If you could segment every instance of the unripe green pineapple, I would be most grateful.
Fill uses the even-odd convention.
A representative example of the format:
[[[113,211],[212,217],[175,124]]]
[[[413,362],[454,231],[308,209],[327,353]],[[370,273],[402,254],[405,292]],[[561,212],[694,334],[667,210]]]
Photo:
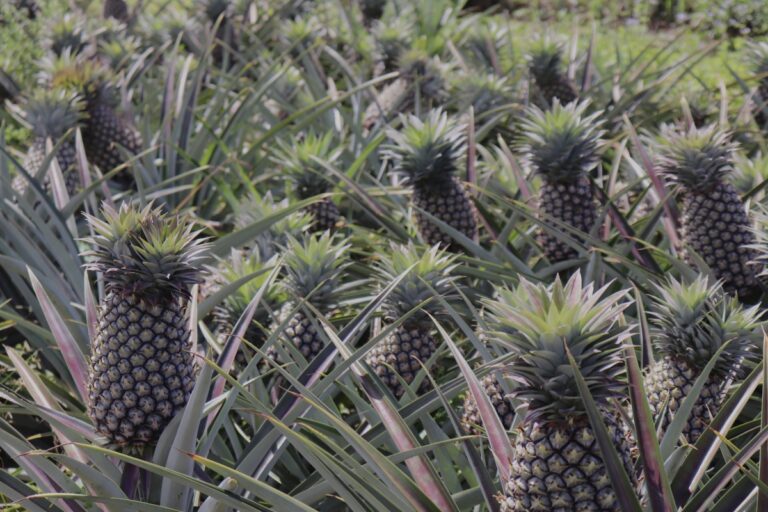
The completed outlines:
[[[689,394],[700,373],[723,345],[727,345],[707,379],[690,416],[683,428],[683,435],[688,443],[695,443],[719,410],[732,380],[741,376],[746,360],[760,358],[756,349],[757,343],[758,311],[756,307],[744,309],[736,299],[726,295],[719,282],[711,286],[705,277],[700,276],[690,284],[684,284],[671,278],[665,286],[657,286],[657,294],[653,298],[655,307],[652,313],[652,334],[657,360],[649,370],[646,380],[646,388],[652,412],[658,417],[659,427],[663,432],[673,420],[679,407]]]
[[[736,145],[730,141],[727,134],[711,126],[699,129],[692,128],[685,132],[667,129],[662,132],[659,165],[664,176],[672,183],[678,186],[682,201],[681,236],[684,247],[684,255],[688,264],[695,265],[697,260],[690,252],[698,254],[711,269],[717,279],[721,279],[726,292],[736,294],[744,301],[755,301],[761,293],[756,275],[759,270],[753,262],[757,254],[753,247],[755,239],[745,207],[735,188],[727,179],[733,170],[733,156]]]
[[[541,228],[537,238],[549,260],[554,263],[578,257],[579,251],[550,232],[555,229],[576,242],[583,242],[582,238],[569,232],[547,219],[552,218],[585,233],[589,233],[596,223],[597,211],[588,174],[600,161],[601,132],[598,128],[598,114],[585,115],[586,103],[563,106],[556,101],[550,110],[544,111],[532,106],[522,124],[524,136],[522,149],[534,171],[543,179],[538,198],[542,221],[548,229]]]
[[[33,130],[34,138],[25,158],[24,167],[31,176],[37,176],[46,160],[47,152],[46,141],[50,141],[52,147],[61,142],[56,152],[56,159],[63,176],[67,192],[71,196],[77,193],[80,186],[76,155],[74,130],[83,122],[83,103],[78,97],[59,91],[39,91],[26,101],[21,115],[25,123]],[[25,190],[27,183],[23,178],[17,177],[14,187],[19,191]],[[46,171],[43,183],[46,189],[50,190],[50,178]]]
[[[562,69],[562,47],[554,43],[544,41],[536,44],[528,57],[529,70],[534,82],[531,93],[534,103],[543,108],[551,107],[557,99],[562,106],[578,100],[578,93],[575,85]]]
[[[54,62],[51,72],[51,83],[53,87],[72,90],[84,98],[87,117],[82,134],[86,153],[89,161],[106,173],[123,164],[126,160],[121,151],[127,151],[130,155],[140,152],[142,144],[141,136],[127,116],[117,112],[118,99],[109,71],[93,61],[70,57],[66,55]],[[116,180],[126,187],[132,185],[133,181],[125,171]]]
[[[98,432],[114,444],[131,449],[138,449],[157,440],[166,425],[186,404],[194,384],[196,370],[187,315],[191,285],[200,282],[202,263],[207,247],[193,230],[194,225],[185,218],[163,214],[160,209],[123,204],[118,211],[105,205],[101,218],[86,216],[94,235],[86,241],[92,246],[86,267],[103,275],[106,294],[99,308],[97,334],[92,341],[88,393],[88,413]]]
[[[398,65],[400,76],[394,81],[383,88],[373,103],[369,105],[364,114],[363,127],[369,131],[374,125],[386,123],[399,114],[413,113],[417,105],[421,111],[444,104],[447,96],[443,69],[444,65],[435,57],[431,57],[427,52],[419,48],[411,48],[400,55]]]
[[[750,65],[752,73],[758,78],[758,87],[755,95],[753,98],[755,120],[760,127],[765,127],[768,117],[768,42],[750,42],[747,49],[748,64]]]
[[[282,140],[275,151],[274,161],[280,165],[286,177],[292,184],[291,194],[300,201],[327,192],[333,184],[328,178],[328,172],[319,161],[331,165],[341,153],[341,149],[333,144],[333,133],[329,132],[322,136],[309,132],[301,140],[290,143]],[[304,208],[306,213],[310,214],[314,220],[312,228],[315,232],[333,230],[340,222],[340,213],[338,207],[328,198],[324,198]]]
[[[410,385],[418,373],[437,349],[437,343],[432,334],[433,325],[430,316],[444,320],[447,315],[445,309],[434,296],[439,296],[450,303],[456,304],[459,298],[454,286],[457,278],[453,273],[456,266],[455,257],[435,246],[426,250],[413,244],[403,245],[393,245],[377,266],[376,271],[382,288],[386,287],[402,274],[407,273],[386,298],[382,307],[385,322],[391,323],[406,317],[394,331],[371,350],[367,357],[367,362],[398,399],[405,393],[405,385]]]
[[[388,155],[394,161],[395,171],[402,174],[413,187],[413,202],[417,227],[422,238],[429,245],[441,244],[453,250],[460,250],[463,246],[434,223],[424,212],[430,214],[458,231],[471,240],[476,240],[478,235],[476,209],[462,183],[454,173],[462,168],[466,151],[466,140],[463,126],[458,126],[440,109],[431,111],[424,121],[413,115],[403,119],[403,127],[399,130],[390,129],[386,132],[394,144],[388,147]]]
[[[606,288],[594,289],[592,283],[583,287],[580,274],[576,272],[564,286],[558,276],[552,285],[534,284],[523,279],[514,291],[500,290],[499,300],[487,301],[491,316],[489,323],[497,342],[510,350],[515,359],[504,371],[515,384],[512,395],[519,405],[518,413],[524,418],[512,437],[511,478],[504,483],[505,493],[501,508],[503,512],[541,512],[581,510],[622,512],[620,506],[567,356],[566,347],[572,354],[600,411],[612,442],[630,479],[634,481],[634,476],[628,427],[622,418],[614,399],[623,397],[626,388],[621,346],[630,333],[619,321],[627,304],[625,291],[607,295]]]
[[[509,429],[513,422],[515,414],[513,403],[511,397],[506,394],[500,383],[494,374],[488,374],[481,381],[484,390],[497,413],[505,429]],[[470,393],[466,398],[464,402],[464,411],[461,420],[463,428],[469,432],[475,434],[481,434],[482,420],[476,402]]]
[[[305,237],[302,241],[289,237],[284,260],[285,278],[281,284],[290,298],[281,313],[282,318],[275,319],[277,323],[283,322],[288,311],[293,311],[298,304],[298,309],[289,320],[278,342],[291,345],[284,347],[285,352],[291,353],[291,347],[299,352],[308,361],[314,358],[325,346],[325,338],[318,330],[319,324],[310,309],[300,304],[307,303],[324,315],[330,315],[338,305],[340,296],[343,290],[341,286],[344,273],[349,264],[346,254],[349,246],[327,232]],[[268,353],[275,359],[280,360],[277,350],[272,347]]]

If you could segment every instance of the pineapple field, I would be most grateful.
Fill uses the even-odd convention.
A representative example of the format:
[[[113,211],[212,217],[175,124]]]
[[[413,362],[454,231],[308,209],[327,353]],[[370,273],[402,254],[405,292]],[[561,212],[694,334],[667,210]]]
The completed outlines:
[[[768,9],[762,0],[562,0],[0,0],[0,510],[42,512],[304,512],[768,512],[768,52]]]

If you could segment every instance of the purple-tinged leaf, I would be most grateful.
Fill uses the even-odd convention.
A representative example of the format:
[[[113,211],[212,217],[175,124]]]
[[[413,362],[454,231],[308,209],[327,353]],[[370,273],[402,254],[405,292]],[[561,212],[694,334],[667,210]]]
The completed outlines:
[[[762,407],[761,414],[761,429],[766,429],[768,426],[768,365],[764,365],[763,370],[763,379],[761,403]],[[760,448],[759,471],[759,478],[761,482],[768,483],[768,443],[764,443]],[[758,492],[756,512],[768,512],[768,496],[763,492]],[[768,336],[763,329],[763,361],[768,360]]]
[[[499,147],[506,158],[515,177],[523,200],[526,204],[530,204],[533,195],[530,186],[525,178],[523,170],[518,161],[504,140],[499,135],[498,140]]]
[[[88,272],[84,272],[84,301],[86,316],[86,321],[89,337],[91,341],[95,340],[97,335],[98,321],[98,310],[91,286]]]
[[[88,372],[84,356],[65,323],[51,302],[49,297],[32,270],[28,266],[28,272],[31,284],[45,316],[58,347],[62,354],[80,396],[81,400],[85,401],[88,397],[87,388],[87,380]]]

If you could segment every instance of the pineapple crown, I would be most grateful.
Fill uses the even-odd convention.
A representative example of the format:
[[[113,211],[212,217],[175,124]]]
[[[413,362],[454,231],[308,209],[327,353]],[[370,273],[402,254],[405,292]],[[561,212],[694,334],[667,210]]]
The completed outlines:
[[[339,156],[342,148],[333,144],[333,132],[328,132],[321,136],[309,131],[302,139],[290,143],[286,141],[278,141],[278,147],[274,152],[273,160],[281,166],[287,177],[294,182],[294,190],[299,199],[305,199],[326,191],[330,186],[326,177],[327,173],[321,162],[328,164],[333,163]]]
[[[308,231],[313,221],[312,215],[302,210],[293,213],[275,222],[271,226],[256,237],[256,244],[263,258],[268,258],[275,254],[279,246],[284,246],[287,242],[287,236],[298,237]],[[275,201],[270,191],[269,192],[260,198],[253,195],[241,204],[235,218],[235,224],[237,228],[241,229],[277,214],[290,206],[287,198],[280,201]]]
[[[436,245],[425,250],[411,243],[400,245],[392,243],[386,257],[378,263],[375,270],[382,289],[387,286],[401,275],[405,275],[383,302],[384,317],[390,322],[398,320],[413,310],[409,317],[404,320],[404,325],[428,328],[432,323],[430,317],[441,318],[446,317],[445,307],[435,298],[440,297],[449,303],[457,304],[459,297],[454,285],[460,278],[453,273],[457,266],[455,256]]]
[[[498,23],[494,20],[481,17],[469,26],[469,29],[460,43],[462,48],[471,54],[479,64],[488,69],[494,69],[498,62],[494,62],[502,56],[499,55],[509,42],[509,32],[506,25]]]
[[[262,289],[267,282],[270,273],[267,269],[275,262],[271,260],[264,262],[258,251],[250,249],[233,249],[228,258],[219,260],[217,265],[209,268],[211,288],[216,289],[223,287],[240,280],[258,274],[226,297],[221,305],[227,313],[229,318],[236,319],[240,317],[256,294]],[[269,310],[275,310],[280,297],[278,288],[270,285],[264,292],[258,313],[262,313],[261,323],[265,325]]]
[[[705,192],[720,184],[733,169],[733,155],[738,146],[730,140],[728,132],[717,130],[713,124],[702,128],[692,127],[686,131],[680,131],[671,126],[662,126],[659,148],[658,164],[664,177],[672,183],[682,186],[684,190],[696,193]]]
[[[398,61],[398,67],[401,77],[411,84],[417,84],[420,92],[423,97],[428,99],[437,100],[441,99],[445,92],[445,82],[443,70],[443,66],[437,57],[431,57],[429,52],[423,46],[418,40],[416,44],[401,54]]]
[[[84,116],[84,105],[78,96],[61,91],[49,90],[38,90],[29,98],[24,106],[23,118],[33,131],[36,137],[43,138],[50,138],[55,142],[63,136],[67,131],[77,127]]]
[[[85,49],[87,42],[84,28],[82,23],[78,17],[75,17],[70,14],[66,14],[51,25],[44,45],[55,55],[59,57],[68,52],[73,55],[79,54]]]
[[[432,183],[449,179],[459,168],[466,152],[466,141],[463,125],[459,125],[441,109],[433,109],[424,120],[414,115],[401,116],[403,124],[401,130],[387,129],[387,135],[394,144],[386,147],[386,154],[394,161],[395,171],[404,174],[409,182],[416,184]]]
[[[299,300],[304,299],[320,310],[329,310],[338,298],[339,288],[343,273],[350,263],[346,256],[349,246],[327,232],[307,236],[300,240],[290,236],[286,245],[285,266],[286,277],[283,284],[290,295]]]
[[[753,359],[759,355],[755,350],[759,311],[757,307],[744,308],[736,298],[728,296],[719,281],[711,285],[705,276],[700,276],[690,283],[683,283],[671,277],[664,286],[656,285],[656,295],[652,297],[654,309],[651,313],[653,325],[654,345],[658,353],[684,361],[693,369],[702,370],[724,344],[729,343],[721,354],[713,370],[713,375],[724,377],[731,375],[744,359]]]
[[[510,103],[514,100],[513,89],[506,77],[501,77],[495,74],[483,74],[471,73],[460,77],[457,83],[459,100],[462,110],[472,106],[476,114],[481,114]]]
[[[69,91],[83,97],[86,103],[99,102],[115,105],[117,101],[110,71],[98,62],[71,55],[66,51],[62,55],[46,62],[45,64],[47,80],[51,88]]]
[[[559,79],[562,74],[562,56],[563,50],[561,44],[552,42],[545,39],[534,45],[527,57],[528,64],[530,72],[537,84],[549,83]]]
[[[92,236],[83,240],[93,248],[82,254],[90,259],[86,264],[87,269],[103,273],[107,291],[129,295],[135,294],[154,302],[189,298],[191,285],[201,282],[202,267],[209,245],[199,238],[200,231],[194,231],[195,224],[186,216],[167,215],[151,204],[141,208],[132,203],[123,203],[118,210],[105,203],[100,218],[86,214],[86,218],[93,232]]]
[[[491,338],[510,349],[515,361],[506,370],[516,384],[513,394],[527,409],[527,418],[534,421],[559,422],[581,418],[586,414],[585,406],[567,355],[566,346],[575,360],[597,405],[605,405],[610,398],[622,395],[624,369],[621,351],[622,344],[631,334],[631,328],[620,324],[622,313],[630,304],[625,290],[606,296],[607,285],[596,290],[592,283],[583,287],[581,275],[576,272],[564,286],[559,277],[550,285],[536,284],[522,279],[515,291],[499,290],[499,300],[487,300],[491,330]]]
[[[406,52],[409,46],[410,35],[413,29],[412,24],[407,18],[397,17],[387,22],[387,24],[377,23],[375,30],[375,38],[378,56],[383,61],[386,73],[396,70],[401,58]]]
[[[600,160],[599,151],[602,145],[601,137],[603,133],[600,128],[599,112],[588,115],[585,112],[589,102],[573,103],[563,106],[555,99],[551,109],[545,111],[535,106],[529,107],[525,118],[522,122],[523,135],[521,148],[534,169],[548,182],[562,183],[575,182],[598,164]]]

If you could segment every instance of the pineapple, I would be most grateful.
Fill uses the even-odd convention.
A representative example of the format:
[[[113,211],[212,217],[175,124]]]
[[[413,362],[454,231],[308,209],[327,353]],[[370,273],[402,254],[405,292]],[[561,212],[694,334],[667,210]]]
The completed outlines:
[[[102,12],[105,19],[113,18],[114,19],[124,23],[128,22],[129,18],[129,11],[127,3],[123,0],[104,0],[103,10]]]
[[[543,108],[551,107],[556,99],[564,106],[574,101],[579,97],[575,84],[562,70],[562,47],[556,44],[545,41],[536,45],[528,57],[529,71],[533,80],[532,95],[536,104]]]
[[[302,200],[327,192],[331,185],[327,177],[327,171],[317,160],[329,164],[333,163],[340,155],[341,149],[333,146],[333,133],[329,132],[322,136],[310,132],[304,136],[302,140],[291,143],[283,141],[279,143],[274,156],[275,162],[279,164],[293,185],[292,193],[297,199]],[[306,212],[311,215],[314,220],[312,228],[315,231],[333,230],[340,223],[340,213],[338,207],[328,198],[324,198],[304,208]]]
[[[35,20],[41,13],[41,9],[36,0],[12,0],[12,2],[18,10],[23,11],[26,17],[31,20]]]
[[[448,254],[437,245],[425,250],[412,244],[400,245],[393,244],[386,257],[378,264],[376,271],[382,288],[407,271],[405,276],[387,297],[382,307],[385,321],[391,323],[404,319],[392,333],[374,347],[366,358],[367,362],[398,399],[405,393],[405,385],[411,385],[422,366],[437,351],[437,343],[432,334],[432,321],[430,317],[445,318],[447,313],[434,296],[439,296],[450,303],[456,303],[459,298],[454,286],[457,279],[453,272],[456,266],[454,256]]]
[[[588,234],[596,223],[597,212],[588,172],[600,163],[601,132],[598,128],[597,114],[585,115],[586,103],[579,104],[573,103],[563,107],[556,100],[550,111],[543,111],[536,107],[531,107],[522,125],[524,144],[522,148],[532,167],[543,179],[538,198],[542,221],[549,229],[541,228],[537,238],[549,260],[554,263],[576,258],[579,252],[573,247],[552,234],[550,230],[561,230],[560,226],[550,222],[550,217]],[[571,233],[563,232],[567,236],[574,238]],[[577,236],[575,241],[582,242],[582,238]]]
[[[606,288],[594,289],[592,284],[582,286],[581,274],[575,273],[564,286],[558,276],[552,285],[537,285],[523,279],[514,291],[500,290],[499,300],[490,300],[492,336],[513,353],[514,361],[505,370],[515,384],[512,395],[520,405],[517,411],[523,418],[511,441],[513,450],[510,479],[505,484],[505,495],[500,509],[505,512],[569,510],[620,511],[620,506],[565,351],[566,346],[573,355],[603,416],[605,425],[630,479],[634,479],[631,453],[633,446],[627,435],[628,425],[624,422],[614,399],[622,396],[625,390],[621,345],[630,334],[629,328],[619,325],[623,310],[629,305],[625,291],[606,296]]]
[[[699,129],[695,128],[682,132],[667,128],[663,130],[659,161],[661,171],[670,182],[678,186],[682,199],[681,237],[684,245],[684,255],[689,264],[694,265],[696,260],[689,251],[699,255],[712,270],[716,278],[722,280],[726,292],[736,294],[744,301],[753,301],[760,297],[761,291],[756,275],[758,270],[754,262],[757,253],[752,246],[755,239],[745,207],[733,185],[726,180],[733,170],[733,157],[736,145],[730,141],[727,134],[710,126]]]
[[[511,397],[506,395],[500,383],[494,374],[489,374],[482,379],[481,383],[490,401],[497,413],[505,429],[511,428],[515,414],[513,403]],[[478,427],[482,425],[482,420],[476,403],[472,396],[468,395],[465,400],[464,405],[464,412],[462,416],[461,421],[463,428],[469,432],[475,434],[480,434],[481,430]]]
[[[27,100],[23,108],[22,118],[31,128],[34,134],[34,138],[25,158],[24,167],[31,176],[37,176],[45,162],[48,153],[46,146],[48,139],[54,146],[61,141],[56,153],[57,163],[63,175],[67,191],[71,196],[77,193],[80,186],[75,147],[74,130],[81,124],[83,117],[82,113],[83,105],[78,97],[57,91],[40,91]],[[26,189],[26,181],[18,176],[13,187],[20,191]],[[50,189],[50,182],[47,173],[44,180],[45,188]]]
[[[757,333],[759,310],[755,307],[745,309],[735,299],[724,294],[720,283],[710,285],[705,277],[700,276],[690,284],[684,284],[671,278],[665,286],[657,286],[657,293],[654,298],[655,309],[652,313],[652,334],[656,355],[660,358],[651,366],[646,379],[646,388],[652,412],[659,418],[660,428],[664,432],[674,418],[678,408],[688,395],[699,374],[721,347],[728,343],[706,381],[690,417],[682,430],[687,443],[695,443],[720,408],[732,380],[739,377],[746,361],[760,358],[755,348],[758,340]]]
[[[85,101],[85,113],[87,117],[83,131],[83,139],[88,160],[97,166],[104,172],[108,172],[125,163],[121,149],[133,154],[137,153],[141,150],[142,142],[141,136],[127,116],[118,114],[116,93],[109,71],[93,62],[65,56],[54,62],[51,77],[53,87],[70,89],[82,95]],[[119,180],[122,185],[127,186],[133,182],[124,172]]]
[[[370,27],[374,21],[379,20],[383,16],[386,5],[386,0],[360,0],[360,7],[362,12],[364,24],[366,27]]]
[[[61,57],[66,54],[75,55],[82,53],[85,49],[87,45],[87,38],[82,20],[79,18],[70,14],[66,14],[61,19],[57,19],[48,29],[48,34],[44,40],[44,46],[57,57]]]
[[[88,414],[99,432],[112,443],[133,450],[155,442],[165,426],[186,404],[194,384],[196,366],[193,357],[187,314],[191,286],[200,281],[201,267],[207,248],[186,218],[164,215],[160,209],[123,204],[118,210],[104,205],[101,218],[86,216],[94,235],[86,241],[92,246],[86,268],[101,273],[105,283],[106,294],[99,308],[97,335],[92,341],[89,378]]]
[[[305,211],[297,211],[269,225],[271,226],[257,235],[254,242],[254,249],[263,261],[276,255],[287,243],[289,237],[299,238],[309,230],[313,222],[313,216]],[[235,214],[234,224],[237,229],[243,229],[255,223],[278,214],[290,207],[288,198],[278,201],[273,199],[271,191],[260,198],[253,196],[242,202]]]
[[[290,353],[290,346],[297,350],[308,361],[314,358],[325,346],[323,335],[318,330],[319,325],[308,308],[300,305],[305,301],[324,315],[332,314],[338,305],[341,290],[340,286],[344,272],[349,264],[346,255],[349,246],[336,239],[328,232],[323,233],[311,235],[300,241],[292,237],[288,239],[284,261],[286,277],[281,283],[291,300],[285,304],[276,321],[282,323],[287,313],[292,312],[297,304],[301,306],[288,321],[280,337],[280,343],[289,344],[286,350]],[[274,359],[279,360],[278,352],[273,346],[267,353]]]
[[[754,107],[754,116],[757,123],[760,127],[764,127],[768,118],[768,42],[750,42],[747,54],[748,58],[748,62],[751,67],[754,74],[758,79],[758,87],[755,95],[753,99]]]
[[[424,211],[447,224],[472,240],[477,240],[477,212],[462,182],[454,173],[461,169],[466,151],[466,143],[463,126],[458,126],[440,109],[431,111],[424,121],[413,115],[404,119],[402,130],[391,129],[386,132],[394,144],[388,147],[388,155],[394,161],[395,171],[402,174],[413,187],[413,202],[417,227],[422,238],[429,245],[442,244],[451,249],[460,250],[462,246],[428,218]]]
[[[386,23],[377,23],[374,29],[375,45],[375,57],[376,63],[374,72],[374,76],[378,76],[396,71],[401,58],[406,52],[409,46],[409,35],[412,31],[412,26],[408,19],[403,17],[398,17],[390,20]]]

